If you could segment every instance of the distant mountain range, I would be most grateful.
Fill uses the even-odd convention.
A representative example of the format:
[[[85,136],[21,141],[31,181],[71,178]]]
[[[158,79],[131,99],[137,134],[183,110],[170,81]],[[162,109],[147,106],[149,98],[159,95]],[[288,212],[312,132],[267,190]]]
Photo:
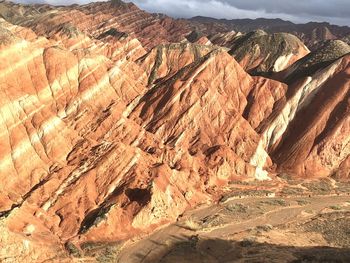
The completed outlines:
[[[264,18],[252,19],[234,19],[230,20],[224,19],[217,19],[208,17],[198,16],[188,20],[195,25],[197,29],[208,34],[231,31],[242,32],[247,32],[261,29],[271,33],[282,32],[292,33],[297,36],[309,47],[315,46],[318,42],[326,40],[341,39],[349,41],[350,27],[344,26],[332,25],[326,22],[321,23],[315,22],[311,22],[304,24],[297,24],[280,19],[268,19]]]

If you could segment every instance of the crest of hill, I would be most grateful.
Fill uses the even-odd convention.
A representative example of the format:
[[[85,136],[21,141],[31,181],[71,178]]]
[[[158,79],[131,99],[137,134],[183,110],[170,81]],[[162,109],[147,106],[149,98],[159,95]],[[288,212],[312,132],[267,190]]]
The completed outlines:
[[[236,37],[231,43],[231,49],[229,53],[234,56],[237,61],[239,61],[245,70],[254,75],[260,75],[272,72],[279,72],[299,59],[309,53],[308,48],[304,45],[302,41],[292,34],[284,33],[279,33],[269,34],[262,30],[258,30]]]
[[[350,52],[350,46],[343,41],[339,40],[330,40],[325,42],[316,50],[304,57],[299,60],[289,68],[285,70],[282,74],[284,77],[284,82],[291,83],[298,79],[308,76],[310,76],[320,69],[324,68],[331,64],[336,60],[342,57]]]

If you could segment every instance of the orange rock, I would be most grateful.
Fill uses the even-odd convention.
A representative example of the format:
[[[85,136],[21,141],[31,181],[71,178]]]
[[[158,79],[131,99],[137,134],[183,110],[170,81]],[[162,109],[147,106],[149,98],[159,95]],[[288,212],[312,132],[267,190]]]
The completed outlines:
[[[301,176],[336,176],[348,179],[349,159],[349,55],[339,59],[328,66],[294,81],[288,86],[280,82],[260,77],[251,77],[225,49],[212,45],[203,45],[186,42],[169,44],[173,41],[182,41],[188,32],[183,20],[175,20],[159,15],[150,15],[131,4],[114,1],[110,3],[94,3],[82,6],[54,7],[48,5],[22,6],[4,2],[0,3],[8,11],[13,7],[8,21],[0,20],[0,180],[0,208],[1,228],[6,234],[0,239],[22,252],[17,259],[23,262],[40,257],[39,246],[47,244],[41,255],[44,260],[57,253],[65,259],[67,246],[79,245],[86,242],[119,241],[150,232],[167,223],[172,222],[187,209],[203,203],[217,201],[232,180],[267,179],[276,172],[288,172]],[[285,70],[293,72],[301,62],[297,62]]]

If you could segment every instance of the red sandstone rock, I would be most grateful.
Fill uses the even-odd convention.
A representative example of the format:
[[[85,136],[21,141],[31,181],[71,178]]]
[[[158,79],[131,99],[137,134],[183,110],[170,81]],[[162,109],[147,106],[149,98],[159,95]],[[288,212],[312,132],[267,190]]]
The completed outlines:
[[[46,5],[22,7],[5,2],[0,3],[13,13],[6,21],[0,20],[0,177],[0,227],[3,231],[0,241],[9,245],[12,251],[18,250],[17,261],[24,262],[39,258],[45,260],[57,255],[64,261],[66,255],[64,244],[80,245],[86,242],[120,241],[144,233],[148,233],[168,222],[172,222],[187,209],[199,204],[218,200],[231,180],[267,179],[276,172],[287,172],[299,176],[328,176],[349,177],[349,56],[342,57],[329,66],[295,80],[288,86],[280,82],[260,77],[251,77],[226,50],[213,45],[200,45],[201,40],[172,44],[167,42],[182,41],[189,33],[186,27],[177,27],[185,21],[147,14],[132,4],[114,3],[95,3],[83,6],[53,7]],[[286,70],[293,71],[301,63],[297,62]],[[0,249],[1,256],[7,252]]]

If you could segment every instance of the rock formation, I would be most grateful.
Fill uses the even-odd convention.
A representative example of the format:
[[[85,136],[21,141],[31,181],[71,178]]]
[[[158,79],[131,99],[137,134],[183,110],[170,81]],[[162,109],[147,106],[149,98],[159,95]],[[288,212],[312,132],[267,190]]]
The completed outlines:
[[[188,22],[159,15],[152,15],[138,9],[134,4],[117,1],[60,7],[45,5],[20,5],[2,0],[0,7],[0,54],[1,58],[0,71],[0,214],[1,244],[8,244],[9,250],[0,249],[0,258],[10,257],[21,263],[42,260],[71,262],[68,253],[78,253],[81,246],[94,242],[117,242],[150,232],[166,223],[173,222],[188,208],[219,200],[232,180],[268,180],[285,171],[296,177],[331,176],[348,179],[350,149],[349,102],[349,55],[343,56],[348,47],[342,42],[328,43],[342,48],[314,70],[310,71],[298,59],[303,58],[312,64],[319,63],[318,50],[304,57],[309,51],[296,37],[288,34],[268,34],[259,31],[240,36],[230,32],[208,38],[192,30]],[[257,72],[281,72],[290,76],[299,70],[306,73],[287,82],[285,78],[278,81],[248,74],[245,70]],[[217,45],[229,46],[231,52]],[[322,48],[323,52],[329,53],[330,48]]]
[[[308,54],[309,52],[308,48],[296,37],[294,35],[283,33],[268,34],[261,30],[259,30],[235,37],[229,44],[230,51],[229,52],[242,66],[249,73],[258,75],[281,71],[285,69],[296,61]]]
[[[284,82],[290,83],[303,77],[310,76],[319,70],[328,66],[337,60],[350,52],[350,46],[344,42],[340,40],[331,40],[325,42],[317,49],[299,60],[290,67],[286,69],[278,75],[282,78]]]

